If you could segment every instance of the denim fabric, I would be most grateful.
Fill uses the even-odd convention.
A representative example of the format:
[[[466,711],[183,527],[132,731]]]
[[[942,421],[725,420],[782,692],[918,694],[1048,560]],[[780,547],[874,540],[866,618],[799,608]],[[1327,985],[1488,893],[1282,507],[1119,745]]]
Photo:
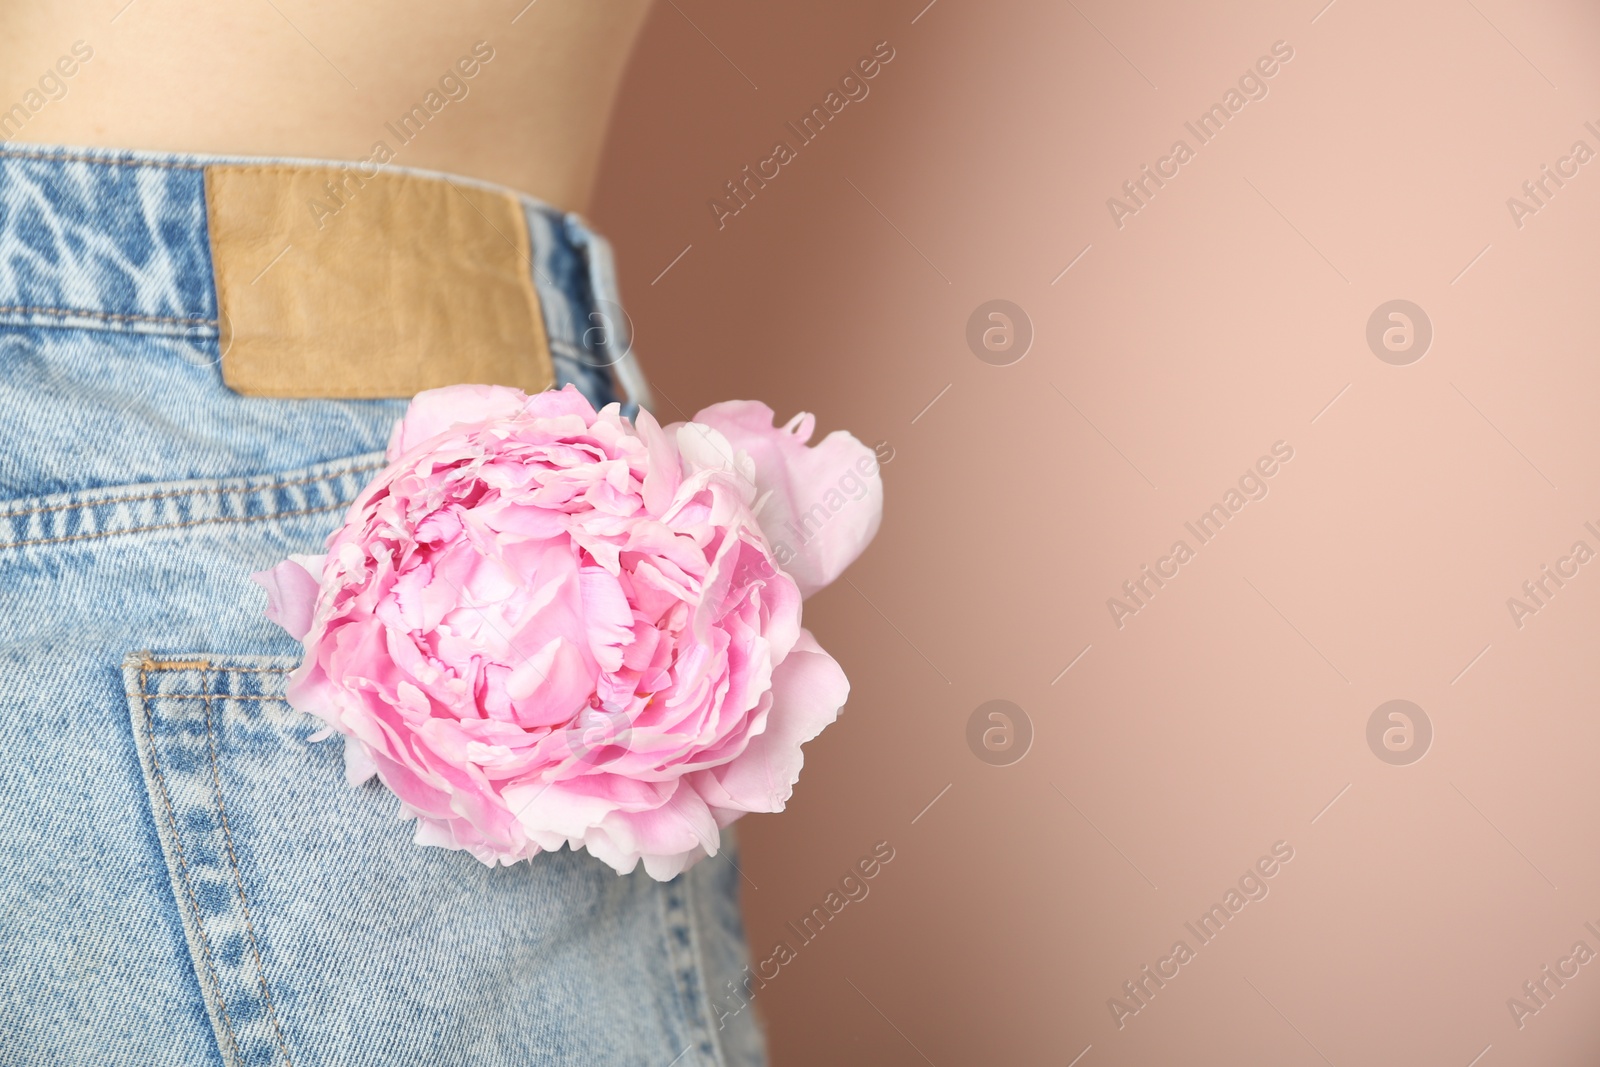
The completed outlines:
[[[343,780],[341,739],[315,740],[318,725],[281,700],[299,645],[263,617],[264,595],[247,577],[294,552],[315,552],[373,471],[404,401],[276,400],[238,396],[222,385],[201,161],[16,147],[0,150],[0,790],[0,1065],[627,1065],[755,1067],[765,1061],[753,1011],[718,1029],[713,1005],[746,964],[731,850],[669,883],[615,873],[582,853],[549,853],[509,868],[487,868],[467,854],[415,846],[394,797],[375,781],[354,790]],[[608,250],[575,219],[529,202],[535,274],[561,376],[604,404],[619,380],[643,397],[624,331],[585,331],[601,301],[615,301]]]

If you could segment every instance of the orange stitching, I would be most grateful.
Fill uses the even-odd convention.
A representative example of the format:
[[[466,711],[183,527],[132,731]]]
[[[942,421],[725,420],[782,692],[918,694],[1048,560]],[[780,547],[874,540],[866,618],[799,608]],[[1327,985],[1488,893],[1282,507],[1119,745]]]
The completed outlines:
[[[7,305],[0,307],[0,313],[47,314],[65,317],[80,316],[115,321],[155,322],[196,326],[206,325],[217,326],[219,321],[213,318],[158,316],[131,313],[100,312],[81,309],[59,308],[43,306]]]
[[[143,653],[142,658],[142,666],[151,669],[170,670],[205,669],[210,666],[209,661],[204,659],[183,661],[173,660],[158,662],[150,659],[148,653]]]
[[[151,160],[106,158],[84,154],[66,153],[49,153],[18,151],[8,148],[0,151],[0,159],[10,158],[46,161],[70,161],[134,167],[154,167],[168,169],[191,170],[204,170],[203,165]]]
[[[386,465],[383,461],[297,479],[275,481],[254,486],[201,488],[154,493],[131,496],[116,496],[16,511],[0,511],[0,518],[10,518],[104,505],[130,503],[189,496],[238,494],[310,484],[321,481],[332,481],[347,474],[357,474],[379,469]]]
[[[243,1058],[225,1003],[198,904],[190,882],[174,812],[160,768],[148,699],[141,699],[141,709],[145,721],[150,763],[159,787],[159,792],[169,825],[185,893],[189,899],[196,927],[200,934],[206,968],[223,1018],[225,1031],[237,1057]],[[140,685],[141,695],[145,697],[145,670],[141,666]]]
[[[212,661],[208,659],[186,660],[171,660],[159,661],[150,659],[148,653],[142,653],[144,668],[153,671],[189,670],[198,669],[203,671],[212,668]],[[260,667],[222,666],[217,669],[233,673],[290,673],[297,668],[287,667]]]
[[[348,501],[320,507],[279,512],[256,516],[224,516],[176,523],[142,526],[55,538],[45,538],[8,542],[0,541],[0,549],[98,539],[119,535],[190,527],[209,524],[263,521],[274,519],[300,516],[339,509],[348,506]]]
[[[210,671],[203,668],[201,686],[205,710],[205,721],[218,813],[224,833],[230,864],[238,892],[264,1001],[287,1066],[292,1067],[292,1062],[278,1021],[264,974],[264,969],[246,897],[245,890],[225,811],[211,711],[211,702],[207,679]]]

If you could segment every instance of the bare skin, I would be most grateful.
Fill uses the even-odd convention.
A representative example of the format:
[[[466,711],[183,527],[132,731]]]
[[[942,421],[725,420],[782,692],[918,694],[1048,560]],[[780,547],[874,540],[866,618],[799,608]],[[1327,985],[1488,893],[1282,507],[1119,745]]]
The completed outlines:
[[[307,0],[94,0],[70,3],[0,3],[0,140],[17,143],[346,160],[367,159],[380,139],[396,152],[395,164],[467,175],[508,186],[569,210],[583,211],[588,201],[613,100],[651,0],[534,0],[460,0],[444,5],[412,0],[375,4],[315,4]],[[404,144],[388,128],[432,92],[435,108],[421,132]],[[469,79],[456,64],[463,59],[477,70]]]

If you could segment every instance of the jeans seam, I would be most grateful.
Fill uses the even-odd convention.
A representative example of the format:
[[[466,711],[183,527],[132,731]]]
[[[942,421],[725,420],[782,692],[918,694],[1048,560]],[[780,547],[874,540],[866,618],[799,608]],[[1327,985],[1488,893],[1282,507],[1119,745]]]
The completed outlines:
[[[708,1003],[704,972],[694,928],[689,880],[685,875],[657,887],[661,904],[667,950],[675,985],[683,1005],[683,1020],[691,1038],[691,1045],[701,1053],[696,1059],[703,1059],[709,1047],[711,1063],[716,1067],[726,1067],[721,1048],[710,1028],[705,1011]],[[686,952],[676,943],[680,929],[687,942]]]
[[[198,903],[190,881],[179,830],[158,757],[153,724],[149,703],[152,696],[160,696],[147,691],[148,666],[141,666],[139,674],[139,692],[141,712],[144,720],[151,769],[159,787],[158,791],[170,830],[180,876],[196,930],[200,937],[206,973],[222,1017],[224,1029],[236,1060],[242,1063],[243,1057],[228,1012]]]
[[[0,510],[0,518],[14,518],[96,506],[134,503],[194,496],[240,494],[298,486],[333,480],[348,474],[358,474],[379,469],[385,464],[374,463],[338,471],[276,481],[250,486],[237,486],[184,489],[136,495],[112,496],[90,500],[11,511]]]
[[[21,305],[0,305],[0,314],[44,314],[65,317],[85,317],[118,322],[153,322],[189,326],[218,326],[218,319],[196,316],[164,316],[129,313],[106,312],[84,309]]]
[[[286,699],[280,696],[258,695],[234,695],[218,694],[229,700],[252,701],[287,703]],[[207,697],[197,694],[159,694],[162,700],[183,701],[206,701]]]
[[[694,976],[700,987],[700,1009],[697,1020],[700,1028],[713,1049],[714,1061],[717,1067],[726,1067],[726,1061],[717,1032],[712,1030],[707,1012],[711,1004],[711,992],[707,984],[700,934],[695,908],[693,880],[686,871],[681,877],[683,887],[685,918],[690,940],[690,949],[694,964]]]
[[[30,539],[10,542],[0,542],[0,550],[40,545],[67,543],[77,541],[92,540],[115,536],[215,524],[254,522],[308,515],[348,507],[348,502],[340,502],[329,505],[249,516],[217,516],[174,523],[140,526],[53,538]]]
[[[218,231],[216,220],[216,197],[213,193],[212,171],[208,168],[201,173],[201,190],[204,213],[204,232],[203,241],[208,262],[219,321],[228,315],[228,298],[224,289],[224,272],[217,260],[216,240]],[[231,388],[228,382],[228,369],[235,364],[230,363],[229,367],[221,367],[223,383]],[[232,350],[233,343],[231,336],[226,345],[227,352]],[[224,356],[219,355],[219,365]]]
[[[158,160],[126,159],[110,158],[78,153],[59,152],[51,153],[4,148],[0,150],[0,159],[10,158],[43,161],[62,161],[123,166],[132,168],[147,167],[181,170],[202,170],[206,168],[201,164],[189,164]]]
[[[201,694],[204,701],[206,734],[218,814],[250,944],[263,1001],[287,1067],[294,1067],[278,1018],[264,972],[264,967],[247,899],[238,860],[225,810],[213,722],[211,695],[209,688],[209,666],[201,670]]]

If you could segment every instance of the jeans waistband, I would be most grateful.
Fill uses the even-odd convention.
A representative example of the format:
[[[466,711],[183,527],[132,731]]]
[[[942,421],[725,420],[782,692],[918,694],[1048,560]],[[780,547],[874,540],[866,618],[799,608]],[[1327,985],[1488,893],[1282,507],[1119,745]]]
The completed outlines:
[[[268,160],[0,144],[0,325],[121,331],[179,337],[196,349],[219,348],[225,325],[219,309],[218,271],[208,230],[206,169],[255,165],[331,167],[353,172],[354,165],[305,160]],[[616,400],[629,412],[650,404],[647,385],[631,349],[631,327],[621,308],[610,245],[575,215],[517,194],[527,228],[527,264],[548,341],[556,385],[575,384],[597,405]],[[385,174],[403,174],[418,182],[446,182],[458,187],[506,191],[481,182],[399,167],[384,167]],[[407,233],[385,234],[379,240],[405,242]],[[339,206],[337,190],[330,189],[331,203]]]

